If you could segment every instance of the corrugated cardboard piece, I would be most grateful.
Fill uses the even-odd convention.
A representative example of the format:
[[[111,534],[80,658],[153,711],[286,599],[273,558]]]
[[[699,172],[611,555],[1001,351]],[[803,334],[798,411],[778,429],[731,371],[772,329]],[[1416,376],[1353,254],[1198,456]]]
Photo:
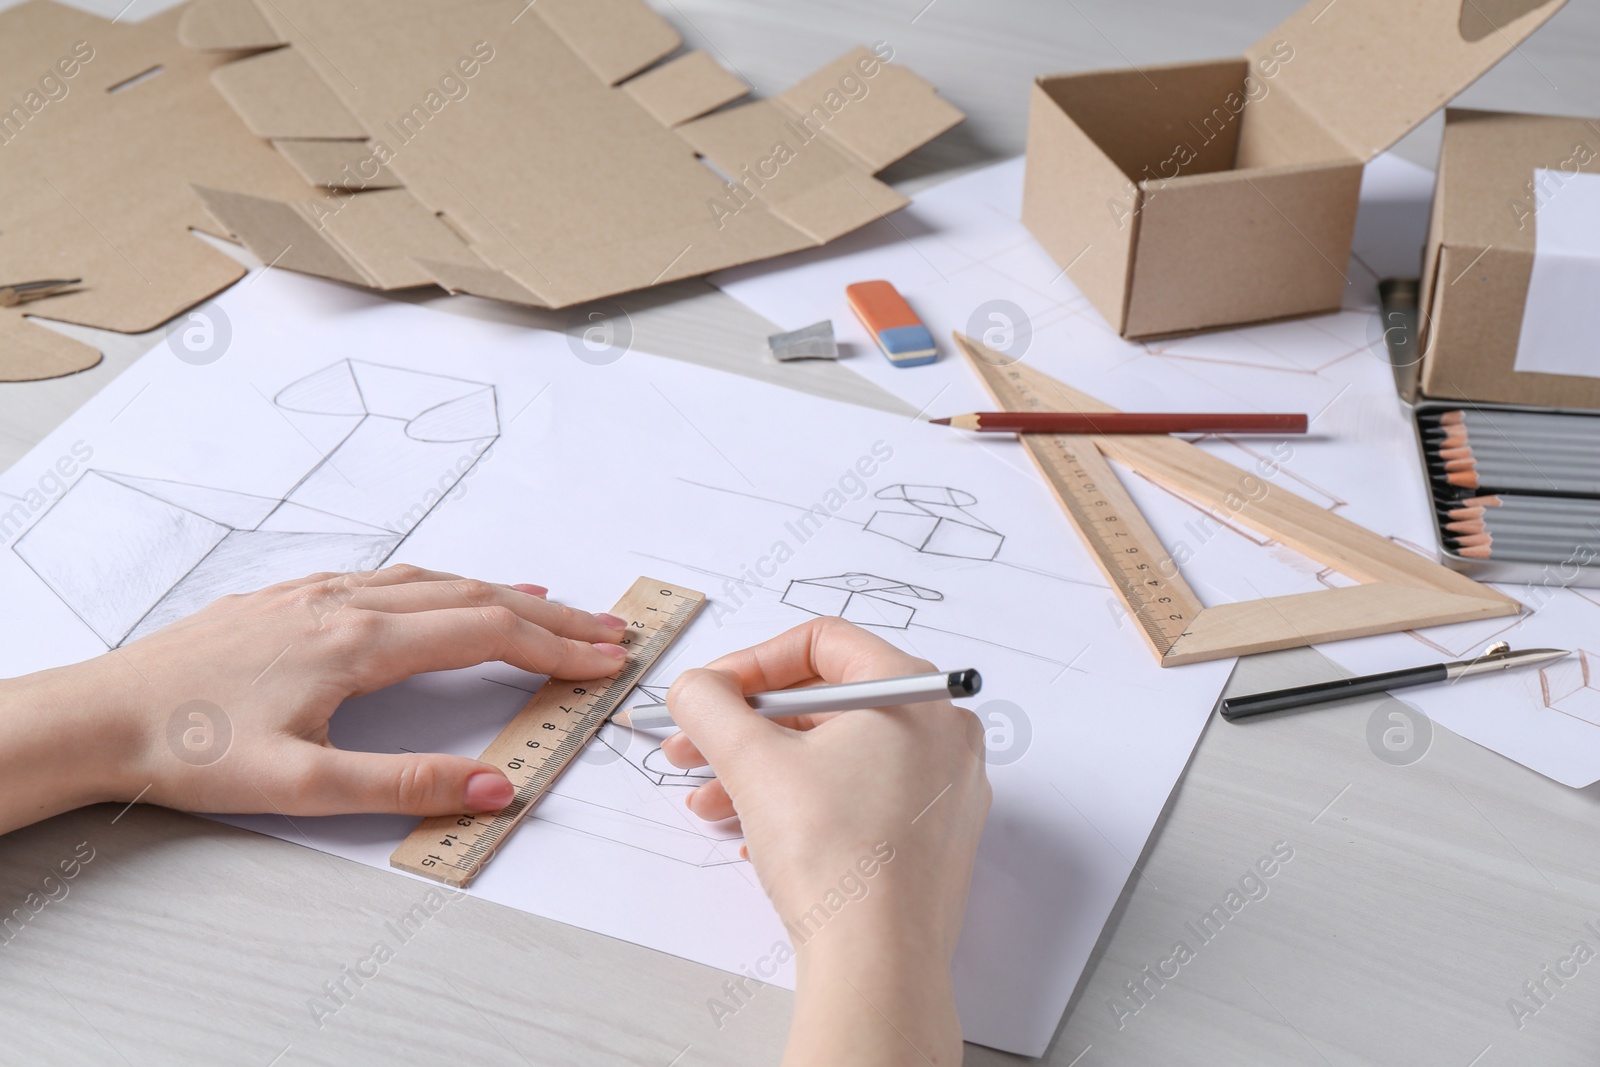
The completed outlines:
[[[43,0],[0,11],[0,285],[52,278],[83,278],[82,290],[0,311],[0,380],[28,380],[58,376],[95,366],[101,355],[93,348],[26,320],[25,315],[125,332],[148,331],[218,292],[242,276],[244,269],[188,232],[192,228],[224,236],[187,183],[219,184],[264,197],[297,198],[316,194],[277,154],[246,131],[207,80],[225,57],[202,55],[181,47],[174,36],[181,11],[172,11],[138,24],[115,23]]]
[[[202,0],[184,20],[180,36],[193,47],[247,49],[281,44],[218,69],[213,80],[252,132],[272,140],[302,175],[328,187],[323,195],[294,201],[211,182],[199,190],[212,214],[263,259],[288,268],[382,289],[433,282],[454,291],[535,306],[562,307],[822,244],[907,203],[873,174],[955,124],[962,116],[918,77],[863,48],[852,52],[773,99],[729,105],[749,88],[701,52],[669,58],[682,44],[677,32],[639,0],[483,0],[445,5],[385,0],[270,0]]]
[[[1363,165],[1443,105],[1551,17],[1566,0],[1313,0],[1236,59],[1152,68],[1040,77],[1032,94],[1023,220],[1111,324],[1126,337],[1145,337],[1335,310],[1342,304]]]
[[[1538,184],[1534,171],[1543,169],[1567,175],[1600,173],[1600,120],[1450,109],[1447,116],[1423,275],[1422,392],[1432,398],[1571,408],[1600,408],[1600,378],[1515,371],[1525,301],[1534,267],[1538,205],[1548,198],[1561,195],[1558,184]]]

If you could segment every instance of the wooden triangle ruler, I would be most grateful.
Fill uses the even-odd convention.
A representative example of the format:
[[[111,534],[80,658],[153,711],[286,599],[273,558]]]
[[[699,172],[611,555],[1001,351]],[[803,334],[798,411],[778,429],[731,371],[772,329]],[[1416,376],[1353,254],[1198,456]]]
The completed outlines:
[[[1227,462],[1179,438],[1164,436],[1021,435],[1020,439],[1163,667],[1371,635],[1519,613],[1519,603],[1309,502],[1276,483]],[[1113,459],[1185,499],[1269,537],[1362,584],[1205,607],[1185,581],[1179,567],[1124,489],[1107,459]],[[1034,369],[1022,365],[957,332],[954,337],[1001,410],[1105,413],[1117,410]]]

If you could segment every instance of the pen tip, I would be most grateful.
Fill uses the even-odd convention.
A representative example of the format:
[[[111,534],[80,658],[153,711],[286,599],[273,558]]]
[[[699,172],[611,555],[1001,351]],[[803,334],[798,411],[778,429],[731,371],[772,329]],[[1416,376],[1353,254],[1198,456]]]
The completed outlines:
[[[951,425],[951,418],[938,418],[930,420],[931,423],[935,425]]]

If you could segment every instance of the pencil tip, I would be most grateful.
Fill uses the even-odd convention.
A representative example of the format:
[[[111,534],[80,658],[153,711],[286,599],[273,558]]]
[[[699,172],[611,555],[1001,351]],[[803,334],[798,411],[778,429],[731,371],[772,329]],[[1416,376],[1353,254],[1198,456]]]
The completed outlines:
[[[952,420],[949,418],[939,418],[930,420],[930,423],[936,425],[950,425]]]

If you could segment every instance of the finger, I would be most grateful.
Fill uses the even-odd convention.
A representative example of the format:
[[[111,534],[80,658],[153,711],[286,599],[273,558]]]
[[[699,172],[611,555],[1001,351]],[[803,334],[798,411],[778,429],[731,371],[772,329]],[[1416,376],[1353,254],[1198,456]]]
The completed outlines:
[[[660,749],[669,763],[682,769],[691,769],[706,766],[708,761],[688,733],[680,731],[667,737],[661,742]],[[770,720],[774,725],[799,732],[808,731],[843,712],[810,713]]]
[[[493,605],[481,608],[458,608],[402,614],[365,611],[344,612],[334,628],[343,628],[336,640],[344,642],[361,693],[370,692],[419,673],[460,668],[498,660],[530,672],[571,680],[600,679],[616,673],[623,665],[627,649],[607,642],[593,644],[557,636],[503,606]]]
[[[263,587],[257,592],[268,593],[286,591],[326,582],[330,582],[346,578],[347,572],[317,572],[303,577],[287,580]]]
[[[377,570],[352,572],[344,576],[352,587],[382,587],[422,582],[461,581],[462,576],[449,572],[432,570],[411,564],[402,563],[390,565]]]
[[[688,734],[680,732],[669,736],[661,742],[660,750],[669,763],[678,768],[687,770],[705,766],[706,761],[702,753],[695,747]]]
[[[747,693],[787,688],[816,678],[829,684],[933,671],[932,665],[906,653],[876,635],[842,620],[830,617],[811,620],[756,646],[723,656],[708,666],[712,669],[730,671],[739,677]]]
[[[363,571],[353,571],[313,577],[294,584],[311,584],[315,578],[334,582],[351,591],[361,588],[391,586],[422,582],[456,581],[463,580],[461,576],[454,573],[429,569],[410,564],[395,564],[380,569]]]
[[[411,613],[452,608],[500,606],[508,608],[524,619],[562,636],[585,642],[615,642],[627,627],[626,621],[609,614],[593,614],[558,604],[509,586],[470,579],[454,579],[362,588],[354,592],[349,602],[352,607],[395,613]]]
[[[734,817],[736,813],[733,801],[720,780],[712,780],[692,790],[687,797],[686,804],[693,813],[702,820],[710,822],[718,822]]]
[[[414,581],[437,581],[460,580],[460,576],[445,572],[428,570],[408,564],[398,564],[390,567],[372,571],[320,572],[274,584],[259,591],[265,593],[283,592],[320,586],[341,603],[349,599],[355,590],[369,586],[391,585]]]
[[[444,754],[384,754],[346,751],[317,745],[305,745],[300,756],[304,761],[294,802],[299,814],[389,813],[425,816],[497,811],[513,800],[514,788],[499,769],[472,759]]]
[[[703,762],[717,769],[719,775],[738,775],[753,752],[787,735],[785,731],[763,718],[745,702],[739,681],[734,675],[720,671],[697,669],[680,674],[668,691],[667,702],[674,719],[697,752],[704,755]]]

